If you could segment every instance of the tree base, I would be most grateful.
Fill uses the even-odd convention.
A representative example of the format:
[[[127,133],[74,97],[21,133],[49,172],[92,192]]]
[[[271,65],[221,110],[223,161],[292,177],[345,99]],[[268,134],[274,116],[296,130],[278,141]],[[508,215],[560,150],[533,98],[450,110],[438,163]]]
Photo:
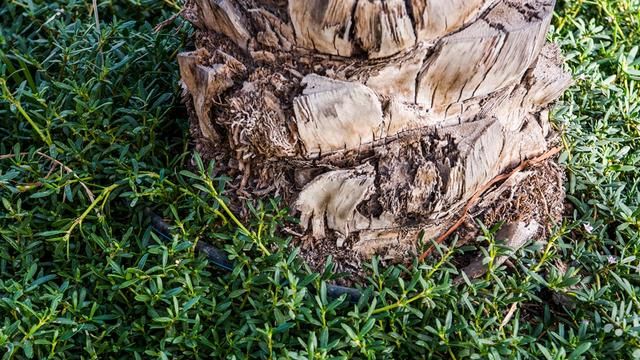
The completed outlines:
[[[488,229],[502,223],[502,227],[519,223],[540,225],[529,240],[545,242],[557,224],[561,223],[565,209],[565,190],[564,186],[566,178],[563,168],[557,164],[555,159],[550,159],[517,173],[503,183],[495,186],[484,194],[478,204],[472,208],[463,225],[452,234],[451,239],[455,237],[457,247],[476,244],[479,237],[484,234],[476,221],[481,221]],[[299,233],[299,224],[287,224],[288,228],[293,230],[282,235],[294,235],[293,245],[301,248],[299,255],[313,271],[322,272],[330,256],[335,273],[349,274],[336,282],[342,286],[352,286],[362,283],[368,274],[363,264],[369,261],[372,254],[364,254],[353,249],[353,238],[339,246],[337,237],[328,236],[319,240],[310,233]],[[243,205],[244,201],[256,200],[256,194],[271,194],[271,190],[250,188],[248,184],[242,185],[242,175],[229,164],[234,162],[229,155],[228,148],[213,144],[207,137],[203,136],[193,102],[188,93],[185,93],[184,102],[188,110],[191,121],[190,132],[197,152],[206,160],[213,160],[217,162],[216,170],[218,175],[236,174],[235,180],[230,182],[226,194],[232,201],[232,208],[243,217],[249,216],[248,209]],[[398,245],[378,248],[375,254],[380,256],[381,265],[402,263],[408,266],[417,255],[415,241],[408,238],[403,247]],[[465,253],[454,258],[454,263],[461,269],[478,264],[477,253]],[[455,222],[456,217],[452,216],[446,223],[442,223],[439,228],[442,233]],[[287,198],[291,201],[294,195],[288,194]],[[434,240],[422,238],[424,242]]]
[[[206,160],[216,160],[218,172],[231,177],[229,192],[237,200],[278,196],[300,217],[299,242],[311,264],[321,264],[320,258],[333,253],[346,266],[357,268],[360,260],[379,254],[388,260],[404,259],[417,253],[418,238],[433,239],[447,230],[468,202],[489,181],[524,161],[547,151],[551,134],[547,107],[568,86],[570,79],[561,68],[562,59],[556,46],[545,44],[545,34],[552,15],[553,0],[500,0],[456,3],[444,19],[465,13],[463,3],[474,9],[454,29],[429,27],[415,14],[434,15],[446,2],[435,1],[425,8],[420,1],[354,1],[355,12],[342,11],[351,7],[346,2],[330,1],[310,17],[303,8],[315,1],[263,2],[251,0],[192,0],[185,14],[198,28],[195,37],[196,51],[179,54],[180,69],[191,111],[196,149]],[[503,206],[492,205],[496,200],[478,206],[478,212]]]
[[[523,241],[545,242],[553,231],[553,227],[561,223],[565,209],[565,171],[552,158],[526,169],[514,175],[511,179],[487,192],[466,218],[464,224],[451,235],[450,240],[456,239],[455,246],[485,246],[477,241],[483,235],[482,230],[476,221],[480,221],[488,228],[499,226],[504,229],[513,224],[537,225],[537,229]],[[350,286],[362,283],[368,274],[363,264],[368,262],[369,258],[351,249],[348,242],[345,247],[337,247],[335,241],[318,241],[308,235],[298,238],[295,244],[301,247],[300,255],[314,271],[322,271],[330,255],[336,272],[349,274],[344,279],[338,280],[341,285]],[[381,249],[381,263],[402,263],[409,266],[417,255],[414,248],[410,247],[403,250],[396,248]],[[478,252],[473,252],[455,256],[453,262],[461,269],[478,266],[482,259],[478,259]],[[501,238],[506,244],[510,244],[510,239]],[[422,239],[427,244],[432,239]],[[451,220],[445,228],[453,224]]]

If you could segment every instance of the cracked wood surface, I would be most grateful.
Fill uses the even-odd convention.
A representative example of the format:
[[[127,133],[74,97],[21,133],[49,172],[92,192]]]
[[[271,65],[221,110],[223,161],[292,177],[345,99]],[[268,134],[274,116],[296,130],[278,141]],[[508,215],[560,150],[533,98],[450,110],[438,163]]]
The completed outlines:
[[[267,195],[280,195],[300,216],[302,229],[317,241],[331,241],[367,256],[381,252],[393,257],[413,251],[419,232],[430,238],[437,236],[470,196],[486,182],[522,161],[546,151],[550,133],[547,108],[569,84],[570,78],[561,68],[562,60],[556,47],[544,44],[554,5],[553,0],[193,0],[187,3],[187,16],[197,26],[196,39],[197,51],[179,55],[181,76],[192,103],[197,148],[208,158],[218,160],[219,169],[234,177],[232,183],[239,197],[258,198]]]
[[[477,15],[490,6],[495,1],[489,0],[315,0],[308,1],[290,0],[288,6],[290,16],[299,46],[327,54],[349,57],[358,54],[364,54],[370,58],[378,58],[388,56],[409,48],[417,42],[429,42],[456,31],[474,19]]]

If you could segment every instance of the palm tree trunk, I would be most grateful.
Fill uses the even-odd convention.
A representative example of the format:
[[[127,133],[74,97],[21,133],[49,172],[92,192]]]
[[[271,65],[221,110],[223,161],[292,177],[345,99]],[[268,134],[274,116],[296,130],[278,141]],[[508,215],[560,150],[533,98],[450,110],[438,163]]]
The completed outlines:
[[[196,51],[179,54],[181,75],[190,99],[197,150],[209,159],[216,159],[219,170],[234,177],[232,188],[241,197],[252,198],[279,195],[299,214],[306,241],[332,243],[337,247],[366,256],[381,252],[394,257],[414,250],[419,232],[431,239],[444,232],[474,193],[490,180],[525,160],[547,151],[550,134],[547,105],[559,97],[571,80],[562,69],[558,48],[545,42],[555,0],[190,0],[185,15],[197,28],[195,36]]]

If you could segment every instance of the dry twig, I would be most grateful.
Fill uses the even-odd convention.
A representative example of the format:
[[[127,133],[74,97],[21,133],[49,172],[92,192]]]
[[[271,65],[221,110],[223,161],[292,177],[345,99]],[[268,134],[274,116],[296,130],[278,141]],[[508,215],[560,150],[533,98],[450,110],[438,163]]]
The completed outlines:
[[[474,207],[482,194],[484,193],[494,185],[499,182],[508,179],[515,174],[525,169],[530,166],[546,160],[552,157],[561,151],[563,147],[556,147],[535,158],[523,161],[521,164],[508,173],[499,175],[491,180],[478,190],[474,194],[467,203],[462,211],[462,214],[458,221],[439,237],[435,241],[436,244],[441,244],[456,230],[464,223],[470,209]],[[420,255],[419,262],[423,262],[433,251],[435,247],[431,247]]]
[[[70,168],[61,162],[46,154],[40,151],[36,151],[37,155],[50,161],[55,165],[44,178],[48,178],[48,177],[56,166],[58,166],[65,170],[68,173],[73,175],[78,181],[85,191],[90,201],[93,202],[95,201],[95,196],[85,183],[81,181],[79,176]],[[30,154],[26,152],[16,154],[10,154],[0,155],[0,160],[8,159],[13,158],[17,156],[22,156]]]

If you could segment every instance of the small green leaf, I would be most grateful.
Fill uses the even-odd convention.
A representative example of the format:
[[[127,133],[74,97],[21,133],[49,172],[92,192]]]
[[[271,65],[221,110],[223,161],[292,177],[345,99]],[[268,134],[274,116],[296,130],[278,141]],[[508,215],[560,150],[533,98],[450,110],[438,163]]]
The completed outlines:
[[[568,359],[571,360],[576,360],[583,354],[589,350],[591,346],[590,342],[580,344],[569,356]]]

